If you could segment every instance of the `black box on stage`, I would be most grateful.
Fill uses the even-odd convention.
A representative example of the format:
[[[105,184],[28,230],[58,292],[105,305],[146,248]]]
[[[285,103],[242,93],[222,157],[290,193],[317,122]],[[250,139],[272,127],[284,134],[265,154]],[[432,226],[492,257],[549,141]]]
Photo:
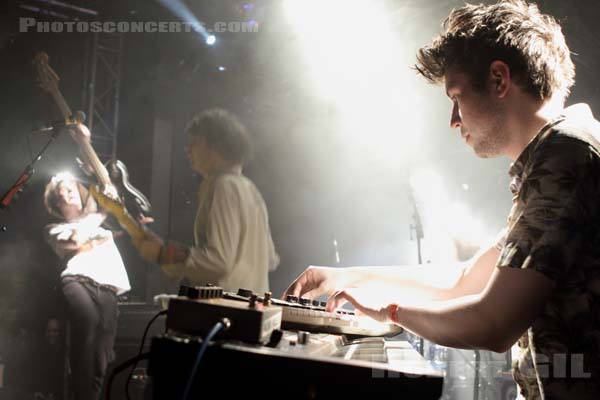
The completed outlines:
[[[141,340],[145,329],[150,320],[161,311],[160,307],[152,304],[144,303],[119,303],[118,307],[119,313],[118,320],[117,335],[114,347],[115,359],[109,366],[106,377],[106,381],[114,368],[129,359],[137,355],[141,344]],[[142,400],[146,391],[147,380],[146,377],[146,362],[140,362],[134,373],[130,385],[131,400]],[[111,399],[124,399],[125,385],[129,371],[129,368],[116,376],[113,382],[111,392]],[[165,333],[165,316],[161,316],[154,321],[149,329],[143,351],[148,351],[152,337]]]

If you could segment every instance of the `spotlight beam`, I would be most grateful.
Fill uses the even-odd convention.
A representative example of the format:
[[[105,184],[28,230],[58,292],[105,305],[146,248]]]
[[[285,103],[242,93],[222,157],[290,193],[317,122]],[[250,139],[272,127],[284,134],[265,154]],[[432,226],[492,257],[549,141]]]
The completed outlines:
[[[216,37],[208,32],[203,24],[181,0],[158,0],[158,2],[176,16],[193,27],[194,31],[200,34],[204,41],[209,45],[213,45],[216,41]]]

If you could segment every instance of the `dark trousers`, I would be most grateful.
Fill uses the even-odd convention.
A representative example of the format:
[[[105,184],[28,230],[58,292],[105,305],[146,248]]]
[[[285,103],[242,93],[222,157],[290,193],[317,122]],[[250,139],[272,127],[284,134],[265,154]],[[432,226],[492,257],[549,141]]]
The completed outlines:
[[[117,296],[113,291],[90,282],[80,281],[72,277],[63,277],[62,282],[62,287],[67,306],[67,311],[70,328],[70,349],[69,353],[71,368],[73,398],[76,400],[95,400],[99,399],[108,364],[114,357],[113,349],[117,328]]]

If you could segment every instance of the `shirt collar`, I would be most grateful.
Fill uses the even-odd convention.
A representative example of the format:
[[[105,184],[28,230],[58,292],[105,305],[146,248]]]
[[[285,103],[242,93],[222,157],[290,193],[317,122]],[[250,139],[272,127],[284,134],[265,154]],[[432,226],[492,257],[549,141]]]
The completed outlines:
[[[224,166],[211,172],[210,174],[203,178],[199,187],[199,191],[203,187],[209,186],[219,177],[226,174],[242,175],[242,166],[239,164],[235,164],[231,165]]]
[[[584,103],[579,103],[570,106],[564,109],[561,114],[546,124],[540,130],[531,140],[516,161],[512,163],[508,173],[512,177],[516,176],[520,177],[532,154],[538,143],[544,138],[544,134],[551,128],[568,118],[570,120],[577,121],[581,124],[590,124],[595,122],[593,115],[589,106]]]
[[[510,189],[513,195],[517,194],[520,188],[522,175],[537,145],[547,137],[546,133],[552,128],[566,119],[570,121],[577,121],[584,124],[597,123],[594,119],[592,112],[588,105],[583,103],[579,103],[565,108],[561,114],[546,124],[540,130],[531,140],[515,162],[512,163],[508,173],[511,178]]]
[[[207,178],[211,179],[224,174],[238,174],[238,175],[242,173],[242,166],[239,164],[235,164],[231,165],[227,165],[215,170],[209,174]]]
[[[509,176],[512,178],[518,177],[520,178],[523,173],[525,167],[529,161],[533,152],[539,143],[544,138],[546,133],[553,127],[564,120],[566,118],[564,114],[562,114],[550,121],[542,127],[530,141],[522,152],[516,160],[511,165],[509,171]]]

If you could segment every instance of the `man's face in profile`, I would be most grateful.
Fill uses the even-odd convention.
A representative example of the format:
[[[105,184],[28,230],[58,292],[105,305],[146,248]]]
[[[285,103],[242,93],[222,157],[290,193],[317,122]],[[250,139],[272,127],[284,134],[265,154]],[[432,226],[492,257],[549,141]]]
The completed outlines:
[[[460,133],[466,144],[470,146],[478,156],[483,158],[500,156],[505,148],[507,140],[504,124],[503,108],[495,97],[488,81],[482,91],[475,88],[470,78],[467,74],[456,69],[451,69],[446,72],[445,83],[446,93],[453,105],[450,122],[451,128],[460,129]]]

